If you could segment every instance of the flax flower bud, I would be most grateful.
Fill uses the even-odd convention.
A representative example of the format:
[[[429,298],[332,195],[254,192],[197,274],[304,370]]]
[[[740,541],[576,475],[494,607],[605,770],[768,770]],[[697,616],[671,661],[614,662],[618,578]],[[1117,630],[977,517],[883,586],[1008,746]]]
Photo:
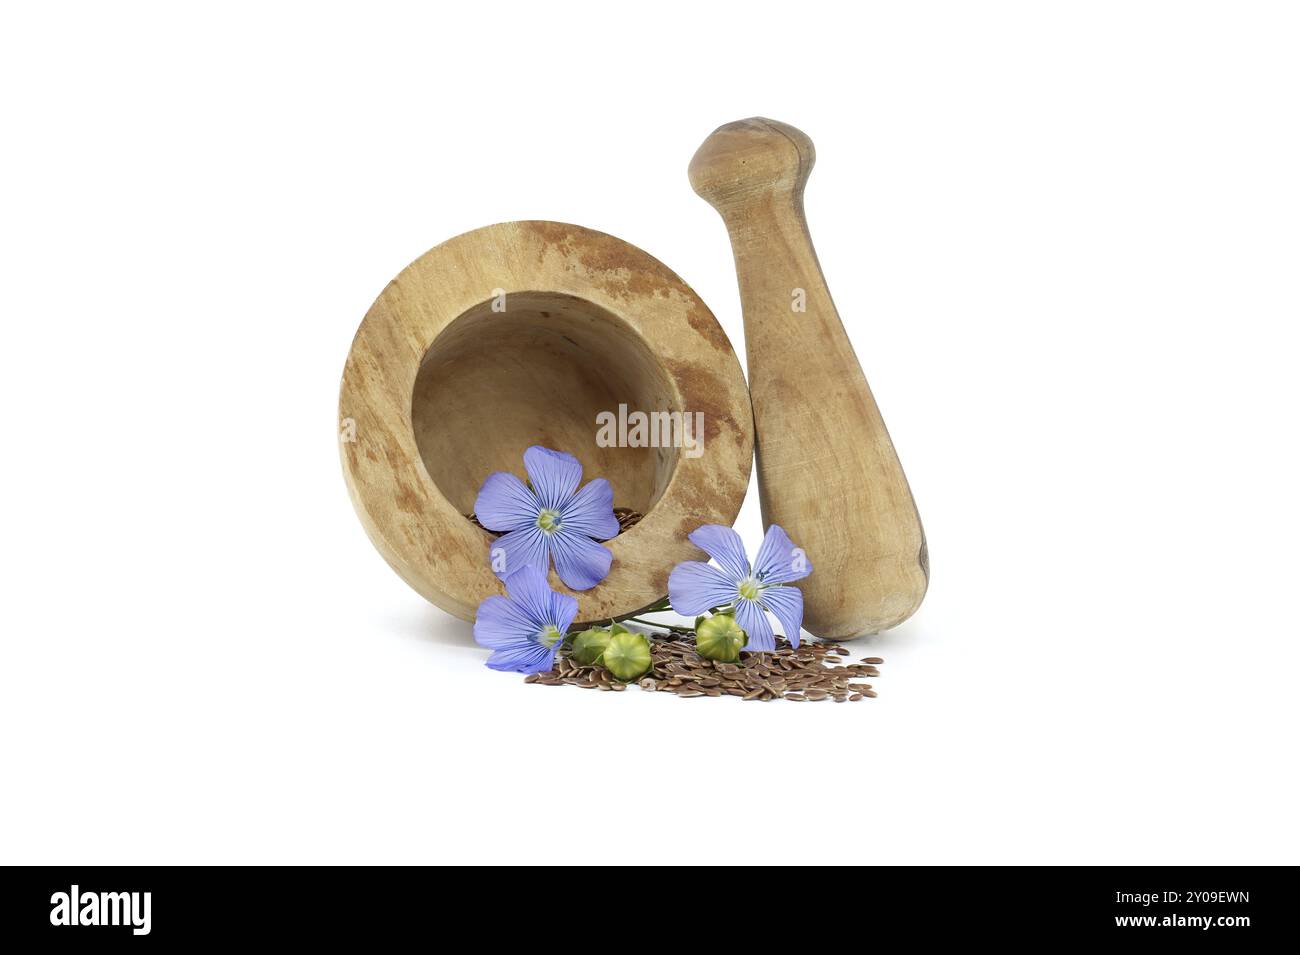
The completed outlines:
[[[617,680],[625,683],[631,682],[642,676],[651,668],[652,660],[649,643],[644,634],[630,631],[616,625],[603,654],[603,664]]]
[[[611,638],[611,630],[600,628],[591,628],[578,633],[574,640],[570,656],[574,663],[584,666],[599,665]]]
[[[698,617],[696,623],[696,649],[700,656],[722,662],[736,662],[739,658],[739,654],[747,639],[745,632],[736,622],[733,614],[718,613],[708,617]]]

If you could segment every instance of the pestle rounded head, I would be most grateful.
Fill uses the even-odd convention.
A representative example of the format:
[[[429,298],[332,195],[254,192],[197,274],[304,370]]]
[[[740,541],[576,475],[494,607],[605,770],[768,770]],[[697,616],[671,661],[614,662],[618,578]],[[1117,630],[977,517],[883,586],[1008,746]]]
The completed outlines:
[[[756,117],[726,124],[715,130],[698,149],[689,166],[690,181],[696,193],[720,210],[752,198],[760,198],[775,192],[801,192],[815,161],[815,151],[811,139],[795,127],[770,119]]]

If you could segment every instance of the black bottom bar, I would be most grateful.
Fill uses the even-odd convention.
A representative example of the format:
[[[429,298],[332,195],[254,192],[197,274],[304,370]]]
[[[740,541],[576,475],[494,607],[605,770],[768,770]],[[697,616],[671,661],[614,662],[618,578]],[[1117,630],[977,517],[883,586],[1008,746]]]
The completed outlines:
[[[1291,868],[867,868],[853,876],[838,871],[782,869],[770,874],[675,870],[659,875],[631,869],[584,876],[581,871],[515,874],[499,871],[458,875],[426,869],[193,868],[9,868],[0,910],[5,936],[40,943],[80,940],[93,946],[270,941],[373,944],[424,937],[440,943],[466,931],[490,944],[516,932],[555,939],[570,924],[580,945],[601,938],[659,944],[690,923],[696,942],[716,923],[718,940],[735,944],[737,927],[773,932],[763,945],[848,933],[865,946],[871,939],[952,940],[981,943],[1009,940],[1111,941],[1236,947],[1294,936],[1296,924]],[[597,901],[616,884],[621,900],[645,897],[645,906],[600,905]],[[668,893],[642,896],[655,883],[669,883]]]

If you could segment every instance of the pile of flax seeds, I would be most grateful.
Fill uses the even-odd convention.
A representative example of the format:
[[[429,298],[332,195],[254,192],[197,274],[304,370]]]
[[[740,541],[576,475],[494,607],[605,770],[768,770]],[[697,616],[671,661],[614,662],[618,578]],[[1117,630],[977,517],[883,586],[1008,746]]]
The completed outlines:
[[[701,657],[696,653],[692,635],[686,631],[674,631],[665,636],[651,637],[652,667],[637,683],[642,690],[673,693],[680,697],[710,697],[733,696],[746,700],[767,700],[855,702],[877,696],[867,679],[879,676],[880,657],[865,657],[855,664],[846,660],[850,651],[836,644],[805,642],[795,649],[783,638],[778,638],[776,651],[761,653],[742,652],[737,663],[722,663]],[[526,676],[525,682],[549,686],[566,685],[609,691],[623,691],[627,687],[602,666],[580,666],[566,656],[558,656],[553,671]]]

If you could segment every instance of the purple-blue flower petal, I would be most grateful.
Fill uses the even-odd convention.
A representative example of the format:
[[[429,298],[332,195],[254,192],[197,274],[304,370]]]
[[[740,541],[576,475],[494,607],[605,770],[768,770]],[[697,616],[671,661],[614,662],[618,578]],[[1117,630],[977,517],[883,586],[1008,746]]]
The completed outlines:
[[[473,633],[476,642],[488,649],[501,650],[516,646],[523,642],[535,642],[534,637],[540,629],[535,622],[516,602],[503,596],[493,595],[482,601],[477,610]]]
[[[560,509],[560,523],[563,529],[573,533],[600,540],[610,539],[619,533],[619,523],[612,506],[613,496],[612,488],[605,478],[597,478],[588,483],[569,499]]]
[[[578,600],[570,595],[552,592],[550,596],[549,623],[553,624],[562,634],[567,632],[577,614],[578,608]]]
[[[503,532],[516,530],[536,523],[541,506],[535,494],[516,476],[507,472],[495,472],[486,479],[477,497],[474,507],[475,515],[483,526],[494,531]]]
[[[612,554],[608,549],[580,534],[572,533],[563,526],[547,536],[547,542],[557,573],[566,586],[575,590],[586,590],[592,588],[607,576],[612,562]]]
[[[737,602],[736,621],[746,633],[748,641],[743,649],[753,652],[766,652],[775,650],[776,646],[774,632],[763,608],[757,601],[742,598]]]
[[[491,654],[485,665],[497,670],[530,674],[552,670],[558,645],[549,648],[537,642],[527,642],[498,650]]]
[[[544,508],[558,510],[564,505],[577,489],[582,475],[582,467],[576,458],[569,454],[548,449],[541,446],[531,446],[524,453],[524,464],[535,493]]]
[[[534,635],[548,624],[553,624],[553,592],[548,585],[545,568],[539,570],[534,566],[525,566],[508,574],[505,579],[505,585],[511,602],[517,606],[533,625]]]
[[[693,617],[715,607],[729,604],[738,597],[735,581],[729,579],[723,572],[709,564],[697,561],[684,561],[675,566],[668,579],[669,600],[674,611],[684,616]]]
[[[740,535],[730,527],[709,523],[698,528],[688,536],[689,540],[715,560],[733,582],[738,582],[750,575],[751,570],[749,561]]]
[[[491,566],[498,577],[505,580],[517,571],[525,567],[532,567],[544,574],[550,567],[544,532],[536,525],[509,532],[491,542],[490,549]]]
[[[759,599],[763,606],[780,621],[785,636],[795,648],[800,645],[800,632],[803,615],[803,600],[801,591],[796,587],[778,586],[762,589]]]
[[[796,547],[780,525],[773,524],[768,529],[757,555],[753,572],[765,584],[787,583],[807,577],[813,570],[811,563],[802,550]]]

